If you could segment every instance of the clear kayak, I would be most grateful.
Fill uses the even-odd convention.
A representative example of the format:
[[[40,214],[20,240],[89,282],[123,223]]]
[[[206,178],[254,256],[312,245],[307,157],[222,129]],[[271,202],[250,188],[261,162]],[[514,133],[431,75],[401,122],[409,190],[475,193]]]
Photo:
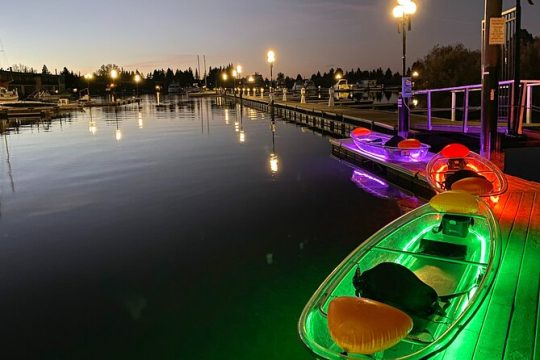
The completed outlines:
[[[351,132],[350,136],[355,144],[360,150],[378,158],[400,162],[418,162],[423,160],[428,153],[430,146],[426,144],[420,143],[415,147],[389,146],[385,144],[393,137],[389,135],[365,131],[357,131],[364,128],[357,128]]]
[[[480,196],[496,196],[506,192],[508,186],[506,178],[504,174],[497,166],[487,159],[471,151],[463,145],[457,144],[450,144],[444,148],[437,154],[432,157],[426,166],[426,178],[431,187],[438,193],[450,190],[460,189],[474,193]]]
[[[309,349],[317,355],[327,359],[421,359],[447,346],[474,315],[489,292],[500,263],[500,233],[499,226],[489,206],[483,201],[463,192],[450,192],[436,196],[431,202],[404,215],[380,230],[357,248],[329,275],[305,306],[298,323],[299,336]],[[401,308],[412,318],[414,326],[408,334],[393,346],[371,354],[363,354],[345,351],[332,336],[328,321],[328,311],[333,299],[360,296],[356,284],[356,277],[360,271],[366,273],[382,264],[405,268],[434,290],[439,298],[438,305],[444,311],[426,311],[405,306]],[[395,279],[379,279],[373,286],[378,289],[390,289],[397,284]],[[459,203],[462,196],[471,197],[475,208],[471,212],[470,205]],[[379,298],[374,300],[385,301]]]

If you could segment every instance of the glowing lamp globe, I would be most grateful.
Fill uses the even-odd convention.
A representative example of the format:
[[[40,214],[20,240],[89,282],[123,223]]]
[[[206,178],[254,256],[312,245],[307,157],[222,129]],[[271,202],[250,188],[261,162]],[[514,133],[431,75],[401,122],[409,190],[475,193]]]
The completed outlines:
[[[447,158],[463,158],[469,155],[470,151],[469,148],[464,145],[457,143],[446,145],[440,152],[441,155]]]

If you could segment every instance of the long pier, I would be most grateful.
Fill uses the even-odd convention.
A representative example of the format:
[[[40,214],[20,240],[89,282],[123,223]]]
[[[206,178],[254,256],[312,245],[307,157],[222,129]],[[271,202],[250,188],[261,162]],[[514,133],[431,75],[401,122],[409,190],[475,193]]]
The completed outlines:
[[[311,126],[318,127],[335,135],[346,136],[354,127],[361,126],[388,133],[397,131],[397,112],[393,111],[353,107],[337,103],[332,108],[325,102],[320,101],[303,103],[296,101],[281,101],[277,99],[274,102],[274,112],[276,116]],[[471,134],[478,134],[480,130],[480,122],[475,120],[459,121],[437,117],[418,114],[411,114],[410,128],[414,131],[432,131]],[[233,96],[229,94],[228,96],[242,102],[246,106],[258,109],[262,111],[271,112],[271,105],[268,97],[248,96]],[[503,134],[507,129],[507,121],[499,121],[498,131]],[[524,129],[530,130],[538,128],[538,124],[532,123],[523,125]],[[534,136],[534,132],[529,132],[528,135]],[[327,122],[335,125],[326,126]]]

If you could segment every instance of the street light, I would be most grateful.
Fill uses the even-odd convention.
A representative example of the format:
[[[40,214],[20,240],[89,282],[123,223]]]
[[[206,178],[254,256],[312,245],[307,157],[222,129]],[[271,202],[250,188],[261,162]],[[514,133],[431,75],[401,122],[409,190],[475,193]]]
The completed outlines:
[[[139,93],[138,89],[139,87],[139,83],[142,79],[140,75],[140,74],[137,73],[134,77],[134,80],[136,84],[136,95],[137,99],[139,97]]]
[[[242,67],[241,65],[237,65],[236,69],[236,73],[238,78],[240,82],[240,100],[242,100],[242,81],[241,79]]]
[[[275,61],[275,53],[273,50],[269,50],[267,53],[267,62],[269,63],[270,67],[270,93],[271,99],[273,102],[273,65]]]
[[[226,92],[226,81],[228,80],[228,76],[226,72],[223,72],[222,75],[222,89],[223,87],[225,94]]]
[[[112,80],[111,85],[111,95],[113,102],[114,100],[114,89],[115,85],[114,82],[118,76],[118,72],[116,69],[112,69],[110,72],[110,76]]]
[[[399,19],[398,28],[398,32],[402,32],[402,43],[403,47],[402,64],[402,92],[401,97],[398,101],[399,118],[398,123],[398,135],[399,135],[405,138],[408,136],[409,122],[408,99],[411,94],[405,93],[405,84],[410,84],[410,78],[406,78],[406,32],[411,30],[411,17],[416,11],[417,7],[415,2],[411,0],[397,0],[397,4],[393,10],[393,16],[397,19]]]
[[[233,94],[236,99],[236,80],[238,76],[237,72],[234,68],[232,71],[233,83]]]
[[[92,80],[94,76],[93,75],[92,73],[88,73],[84,75],[84,77],[87,83],[88,101],[92,100],[91,99],[90,90],[90,80]]]

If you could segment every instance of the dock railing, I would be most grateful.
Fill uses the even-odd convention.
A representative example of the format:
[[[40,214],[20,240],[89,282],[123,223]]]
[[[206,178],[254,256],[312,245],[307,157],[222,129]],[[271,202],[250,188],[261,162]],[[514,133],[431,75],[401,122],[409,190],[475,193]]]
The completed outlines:
[[[433,130],[433,114],[436,112],[450,112],[450,121],[457,121],[457,112],[462,110],[462,132],[466,134],[469,130],[469,115],[472,110],[480,110],[480,104],[471,105],[470,98],[471,93],[481,91],[483,85],[480,84],[470,85],[433,89],[417,90],[412,92],[415,97],[426,96],[426,108],[418,107],[414,108],[413,112],[426,113],[426,126],[428,130]],[[529,124],[533,124],[533,117],[536,112],[540,118],[540,106],[533,105],[533,88],[540,85],[540,80],[522,80],[517,91],[521,91],[519,104],[514,104],[514,97],[515,85],[513,80],[499,82],[499,122],[506,122],[508,125],[508,129],[512,129],[513,122],[518,120],[518,133],[521,133],[523,123]],[[450,108],[432,107],[433,94],[443,94],[443,98],[445,93],[450,95]],[[458,108],[458,94],[462,94],[462,104]]]

